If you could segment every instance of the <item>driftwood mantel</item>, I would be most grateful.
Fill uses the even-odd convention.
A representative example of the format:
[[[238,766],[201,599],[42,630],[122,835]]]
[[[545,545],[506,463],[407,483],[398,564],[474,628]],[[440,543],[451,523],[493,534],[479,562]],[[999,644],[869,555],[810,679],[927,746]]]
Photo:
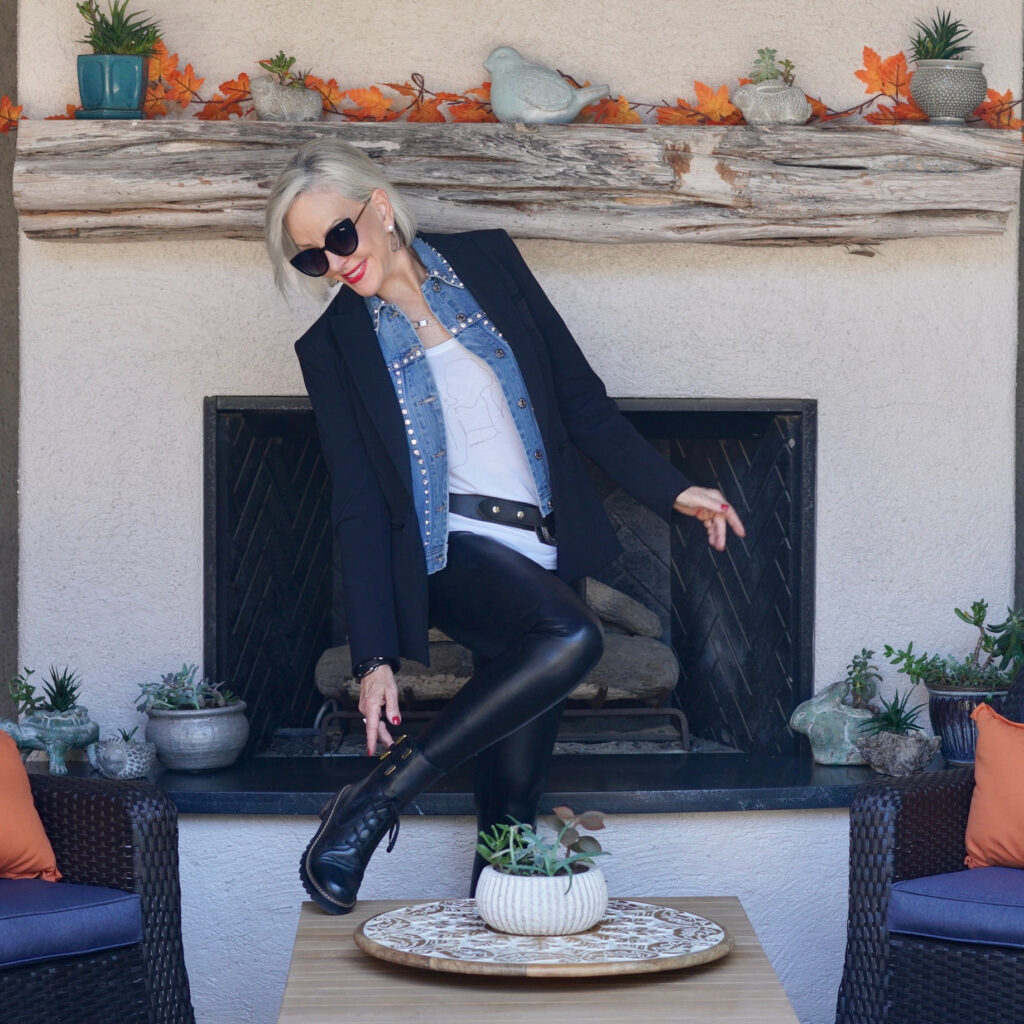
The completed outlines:
[[[156,121],[23,121],[19,127],[13,191],[23,232],[35,239],[137,240],[179,236],[258,239],[269,185],[298,143],[334,132],[378,160],[411,201],[424,229],[447,231],[500,226],[516,236],[611,242],[670,241],[795,245],[876,242],[892,238],[1002,232],[1017,201],[1024,146],[1016,132],[921,125],[796,127],[546,126],[319,123]]]

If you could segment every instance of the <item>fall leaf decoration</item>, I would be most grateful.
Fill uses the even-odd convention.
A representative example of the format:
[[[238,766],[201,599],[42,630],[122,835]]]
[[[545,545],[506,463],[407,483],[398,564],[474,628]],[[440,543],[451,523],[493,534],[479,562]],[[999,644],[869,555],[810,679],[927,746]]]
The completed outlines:
[[[459,92],[428,90],[423,74],[413,72],[408,81],[341,89],[336,78],[325,79],[308,72],[302,78],[305,87],[321,94],[323,115],[358,122],[480,123],[497,121],[490,106],[490,82]],[[252,116],[250,77],[244,72],[223,83],[208,100],[200,94],[205,81],[188,62],[182,70],[178,53],[171,53],[161,39],[148,60],[148,84],[143,108],[146,118],[162,117],[193,107],[192,116],[211,121]],[[909,93],[912,74],[903,51],[884,57],[867,45],[862,50],[863,67],[853,73],[864,85],[869,98],[845,110],[833,110],[822,99],[806,95],[812,110],[810,124],[858,116],[870,124],[887,125],[927,119]],[[694,101],[678,97],[674,105],[664,101],[659,104],[635,102],[622,95],[607,98],[583,109],[579,120],[592,124],[625,125],[649,123],[692,126],[744,124],[741,112],[732,104],[727,83],[716,88],[694,80]],[[1009,90],[1002,93],[989,88],[986,100],[975,111],[971,122],[996,129],[1022,131],[1024,123],[1017,115],[1022,101]],[[12,131],[22,116],[22,109],[5,96],[0,97],[0,134]],[[67,104],[65,114],[50,115],[49,120],[73,119],[78,106]],[[581,84],[563,71],[564,77],[578,88]],[[751,81],[740,77],[739,84]]]
[[[17,125],[22,115],[23,105],[14,105],[10,97],[6,94],[0,97],[0,134],[6,133],[17,127]]]

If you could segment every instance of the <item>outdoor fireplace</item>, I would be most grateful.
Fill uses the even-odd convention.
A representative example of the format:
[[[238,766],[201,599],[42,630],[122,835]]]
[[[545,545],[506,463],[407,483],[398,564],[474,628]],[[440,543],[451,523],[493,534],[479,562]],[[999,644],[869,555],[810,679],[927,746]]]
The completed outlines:
[[[800,744],[786,723],[795,705],[812,694],[815,402],[807,400],[623,399],[619,404],[640,432],[695,481],[719,484],[745,520],[747,540],[731,538],[726,553],[711,552],[699,524],[678,516],[670,527],[617,488],[595,466],[590,469],[624,547],[623,555],[597,577],[655,611],[680,664],[679,679],[668,703],[684,711],[692,734],[746,753],[796,753]],[[205,660],[208,674],[224,681],[247,701],[251,723],[250,755],[265,751],[279,730],[311,727],[324,701],[313,676],[322,652],[347,641],[330,526],[330,488],[308,399],[296,397],[216,397],[205,400]]]

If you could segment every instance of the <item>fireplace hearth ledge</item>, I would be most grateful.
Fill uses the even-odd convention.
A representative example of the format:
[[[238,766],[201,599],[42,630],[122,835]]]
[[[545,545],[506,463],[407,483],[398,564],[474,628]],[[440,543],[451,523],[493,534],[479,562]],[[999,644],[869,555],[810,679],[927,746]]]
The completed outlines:
[[[540,803],[542,807],[563,804],[580,807],[596,807],[609,814],[820,809],[848,806],[858,786],[880,778],[872,769],[860,766],[824,766],[815,764],[809,755],[728,754],[585,755],[555,756],[550,774],[548,791]],[[342,786],[360,778],[372,765],[369,758],[266,758],[254,757],[222,770],[196,774],[156,770],[149,777],[171,797],[181,814],[318,815],[327,799]],[[468,763],[443,779],[404,812],[410,815],[473,815],[472,763]],[[87,762],[70,763],[71,774],[90,775]],[[944,762],[938,754],[927,771],[944,770]]]

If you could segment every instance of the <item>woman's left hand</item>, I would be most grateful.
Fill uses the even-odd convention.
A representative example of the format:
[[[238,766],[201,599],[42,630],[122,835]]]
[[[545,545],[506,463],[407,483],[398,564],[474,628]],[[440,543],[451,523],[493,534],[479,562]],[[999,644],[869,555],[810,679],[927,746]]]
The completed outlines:
[[[715,550],[724,551],[726,542],[727,528],[731,528],[738,537],[745,537],[745,529],[737,513],[718,490],[695,486],[691,486],[679,494],[674,501],[674,508],[683,514],[693,516],[703,523],[707,531],[708,542]]]

